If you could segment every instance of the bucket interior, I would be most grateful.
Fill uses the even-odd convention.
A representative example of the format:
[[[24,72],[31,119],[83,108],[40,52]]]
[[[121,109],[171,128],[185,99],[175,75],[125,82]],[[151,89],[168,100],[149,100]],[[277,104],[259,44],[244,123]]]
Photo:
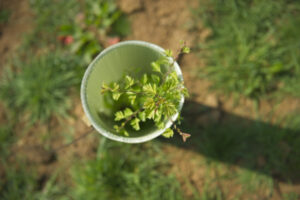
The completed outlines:
[[[122,78],[127,74],[136,78],[141,77],[144,73],[148,73],[152,71],[151,68],[150,63],[158,59],[163,53],[150,46],[138,44],[122,44],[101,53],[93,62],[86,73],[86,79],[83,86],[83,98],[85,98],[87,111],[89,115],[97,125],[108,132],[117,135],[123,136],[115,131],[113,127],[116,123],[114,120],[114,113],[118,110],[118,106],[107,101],[101,93],[101,87],[103,83],[109,84],[109,83],[120,80]],[[152,122],[145,123],[141,124],[141,130],[137,131],[128,129],[129,137],[137,137],[144,136],[151,133],[157,129]]]

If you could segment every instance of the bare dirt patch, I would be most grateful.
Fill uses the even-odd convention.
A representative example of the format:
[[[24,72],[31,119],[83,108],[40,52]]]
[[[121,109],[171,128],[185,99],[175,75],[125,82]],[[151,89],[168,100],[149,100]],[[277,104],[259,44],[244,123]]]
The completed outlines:
[[[29,31],[32,26],[32,15],[30,11],[28,1],[24,0],[4,0],[0,2],[0,9],[3,9],[9,12],[8,22],[0,25],[0,71],[5,62],[9,55],[13,55],[13,53],[18,47],[22,40],[22,35],[28,31]]]

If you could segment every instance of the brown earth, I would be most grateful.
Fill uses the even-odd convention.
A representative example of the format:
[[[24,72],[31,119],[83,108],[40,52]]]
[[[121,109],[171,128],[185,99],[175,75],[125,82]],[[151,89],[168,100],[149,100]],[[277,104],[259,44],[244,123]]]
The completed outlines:
[[[18,47],[18,46],[22,40],[22,35],[28,31],[29,31],[32,26],[32,15],[29,8],[28,2],[23,0],[22,1],[16,0],[0,0],[0,9],[2,8],[9,11],[10,13],[9,19],[8,23],[0,24],[0,73],[2,67],[9,56],[14,54],[13,53]]]

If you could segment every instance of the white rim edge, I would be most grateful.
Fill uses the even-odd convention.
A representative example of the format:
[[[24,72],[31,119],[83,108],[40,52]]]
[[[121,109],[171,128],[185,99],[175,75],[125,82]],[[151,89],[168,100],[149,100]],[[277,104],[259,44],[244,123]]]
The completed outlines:
[[[99,53],[96,57],[89,65],[84,74],[81,84],[81,89],[80,93],[82,105],[84,111],[92,125],[98,133],[110,139],[121,142],[128,143],[141,143],[149,141],[161,135],[167,128],[171,127],[173,121],[177,120],[178,115],[182,108],[184,101],[184,96],[182,96],[177,113],[170,118],[172,119],[168,121],[164,129],[161,129],[147,135],[142,136],[138,137],[128,137],[117,135],[114,134],[104,129],[95,122],[89,111],[88,105],[87,104],[85,88],[87,83],[87,80],[92,70],[95,63],[102,57],[110,51],[118,47],[125,45],[131,44],[149,47],[162,53],[164,50],[163,48],[157,45],[150,43],[142,41],[136,40],[128,40],[130,41],[126,41],[120,42],[107,48]],[[177,62],[176,61],[174,65],[177,75],[180,76],[183,80],[182,76],[182,73],[179,66]]]

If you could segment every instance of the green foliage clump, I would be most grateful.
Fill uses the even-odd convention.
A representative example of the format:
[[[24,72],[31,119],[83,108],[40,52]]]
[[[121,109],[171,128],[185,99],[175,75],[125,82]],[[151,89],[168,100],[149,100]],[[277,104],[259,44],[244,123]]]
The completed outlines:
[[[26,36],[23,49],[37,47],[52,46],[54,45],[58,47],[80,56],[85,60],[85,64],[89,63],[97,53],[99,53],[102,49],[103,42],[106,40],[108,35],[120,37],[126,36],[130,31],[129,21],[116,5],[115,1],[109,0],[89,0],[85,1],[71,0],[62,0],[48,1],[30,0],[30,4],[36,17],[35,24],[36,25],[32,32]]]
[[[9,20],[11,13],[9,10],[1,9],[0,10],[0,25],[3,24],[7,23]]]
[[[106,143],[103,143],[99,146],[97,158],[77,167],[73,168],[72,179],[73,177],[74,185],[72,196],[75,199],[79,199],[94,200],[98,199],[131,200],[139,199],[150,200],[172,200],[183,199],[179,184],[175,177],[174,177],[165,173],[168,168],[165,157],[162,155],[157,146],[137,145],[134,146],[106,140]]]
[[[34,57],[30,60],[23,61],[20,57],[16,59],[13,67],[7,68],[2,76],[0,83],[0,97],[4,102],[7,108],[17,117],[21,118],[25,117],[29,124],[33,124],[39,121],[44,122],[50,119],[52,115],[67,116],[67,111],[70,107],[67,96],[71,88],[75,86],[79,86],[81,80],[81,76],[83,72],[78,59],[68,55],[53,53],[47,53],[49,54]]]
[[[161,129],[165,128],[165,123],[174,115],[178,112],[178,108],[180,101],[183,96],[188,96],[188,92],[184,85],[184,82],[178,76],[174,68],[175,59],[173,56],[172,51],[168,50],[159,59],[151,63],[152,70],[152,74],[143,74],[139,79],[126,75],[125,78],[118,82],[111,83],[110,85],[103,83],[101,92],[111,94],[113,100],[118,101],[122,96],[126,103],[127,101],[127,106],[122,110],[115,112],[115,121],[121,122],[119,124],[114,126],[116,131],[125,135],[125,136],[129,136],[127,129],[130,127],[136,131],[140,131],[140,123],[150,120],[154,121],[157,128]],[[168,128],[163,135],[166,137],[173,137],[173,129]],[[174,127],[185,140],[190,135],[185,133],[184,133],[175,125]],[[183,46],[180,50],[179,54],[188,53],[190,48]]]
[[[263,95],[275,91],[283,90],[293,95],[299,96],[300,92],[299,88],[300,82],[300,57],[298,56],[300,52],[300,17],[299,13],[300,9],[300,4],[296,1],[288,1],[281,0],[277,1],[269,0],[262,1],[256,0],[248,0],[244,1],[232,0],[223,1],[221,0],[211,0],[205,3],[201,1],[201,8],[199,8],[199,15],[204,22],[207,28],[211,29],[212,33],[209,37],[207,43],[201,46],[204,50],[202,54],[207,62],[207,66],[203,73],[212,81],[214,87],[228,93],[232,93],[245,96],[257,100]]]
[[[30,49],[39,48],[50,45],[58,44],[57,36],[59,35],[59,27],[64,24],[74,20],[74,16],[79,12],[80,7],[77,0],[56,0],[52,1],[38,0],[29,0],[32,11],[35,16],[34,21],[34,27],[29,34],[25,34],[23,48],[26,50]]]
[[[9,166],[8,163],[4,163],[5,176],[0,178],[0,200],[16,200],[20,199],[25,200],[47,200],[51,199],[64,200],[70,199],[67,196],[68,191],[64,184],[60,183],[57,183],[57,174],[52,175],[49,179],[43,183],[37,177],[33,170],[25,167],[24,163],[18,162],[18,166]]]
[[[60,35],[67,37],[72,37],[73,42],[69,45],[70,51],[79,55],[88,63],[92,60],[94,56],[102,50],[102,45],[103,41],[108,35],[119,36],[126,36],[129,32],[129,23],[125,15],[119,10],[114,1],[102,0],[94,1],[90,0],[85,2],[84,2],[82,6],[83,8],[77,15],[75,20],[70,21],[60,26]]]
[[[1,163],[1,159],[5,159],[7,154],[9,153],[9,148],[11,144],[12,144],[14,140],[12,131],[12,127],[9,125],[0,124],[0,157],[1,157],[0,161]]]
[[[35,183],[34,179],[29,173],[22,169],[10,168],[6,167],[5,174],[5,178],[1,177],[0,182],[0,199],[6,200],[13,199],[22,199],[26,200],[33,199],[33,194],[32,194],[35,188]]]

